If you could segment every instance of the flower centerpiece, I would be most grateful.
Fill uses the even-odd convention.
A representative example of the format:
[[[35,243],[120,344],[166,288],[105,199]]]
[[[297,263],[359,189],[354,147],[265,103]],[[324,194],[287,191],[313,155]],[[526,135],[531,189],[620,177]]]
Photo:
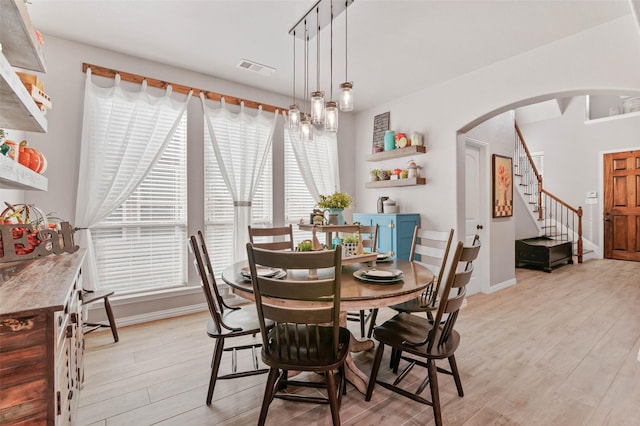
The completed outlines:
[[[327,195],[320,195],[320,199],[318,203],[318,207],[325,209],[342,209],[349,208],[351,204],[352,198],[347,194],[339,192],[334,192],[333,194]]]
[[[328,195],[320,195],[320,199],[318,202],[318,207],[326,210],[325,214],[338,214],[338,224],[344,225],[345,223],[342,213],[343,209],[350,207],[352,199],[350,195],[336,191],[332,194]]]

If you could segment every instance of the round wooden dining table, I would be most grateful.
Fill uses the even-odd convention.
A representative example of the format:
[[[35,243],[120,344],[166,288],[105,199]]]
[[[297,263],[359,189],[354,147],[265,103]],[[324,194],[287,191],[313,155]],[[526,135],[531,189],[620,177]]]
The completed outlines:
[[[416,297],[428,286],[434,281],[434,275],[429,269],[417,263],[404,260],[395,260],[391,262],[378,264],[378,268],[391,268],[401,270],[404,278],[400,282],[391,284],[387,283],[383,284],[364,282],[354,277],[354,272],[366,267],[370,267],[369,263],[358,263],[342,266],[340,293],[341,325],[346,326],[346,311],[355,311],[385,307],[410,300]],[[223,281],[231,287],[234,293],[249,300],[254,300],[252,283],[244,278],[241,272],[249,263],[246,261],[238,262],[224,270],[222,274]],[[357,367],[352,357],[348,355],[346,362],[345,374],[347,378],[361,393],[365,393],[369,377]],[[375,346],[373,341],[369,339],[361,341],[351,335],[350,352],[357,352],[371,349]],[[310,280],[308,270],[288,270],[287,279]],[[323,270],[318,270],[318,277],[323,278]],[[304,302],[296,301],[298,305]]]

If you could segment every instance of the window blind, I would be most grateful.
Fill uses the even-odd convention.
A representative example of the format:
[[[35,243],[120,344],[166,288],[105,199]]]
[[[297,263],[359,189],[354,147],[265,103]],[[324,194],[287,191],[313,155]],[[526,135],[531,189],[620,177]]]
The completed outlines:
[[[186,285],[187,200],[186,113],[182,119],[173,137],[159,160],[152,170],[126,201],[105,219],[92,229],[97,265],[102,288],[116,290],[120,294],[173,287]],[[102,161],[116,161],[108,156]]]
[[[213,150],[209,133],[205,128],[204,137],[205,141],[204,148],[205,174],[204,178],[205,238],[211,259],[212,267],[217,275],[221,274],[222,270],[233,263],[233,230],[234,216],[233,201],[224,181]],[[257,226],[272,226],[272,155],[269,153],[260,182],[257,187],[255,196],[252,202],[252,216],[253,224]],[[238,153],[240,159],[243,148],[239,135],[238,142],[231,148]]]

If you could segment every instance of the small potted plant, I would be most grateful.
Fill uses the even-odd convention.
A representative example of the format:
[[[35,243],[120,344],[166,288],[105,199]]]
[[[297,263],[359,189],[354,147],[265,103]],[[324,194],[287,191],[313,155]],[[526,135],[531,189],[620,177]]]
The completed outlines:
[[[326,209],[325,214],[338,213],[338,224],[344,225],[345,223],[342,213],[343,209],[350,207],[352,199],[348,194],[342,193],[337,191],[332,194],[328,195],[320,195],[320,199],[318,202],[318,208]]]
[[[349,234],[343,237],[342,239],[343,253],[343,257],[347,257],[355,255],[359,241],[358,233],[355,234]]]

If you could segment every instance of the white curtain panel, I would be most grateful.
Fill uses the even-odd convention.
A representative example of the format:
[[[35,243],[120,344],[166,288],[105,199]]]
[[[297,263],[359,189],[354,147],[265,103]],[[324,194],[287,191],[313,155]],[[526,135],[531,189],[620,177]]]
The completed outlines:
[[[294,155],[303,179],[308,189],[314,200],[319,201],[321,195],[327,195],[340,190],[337,138],[336,132],[328,132],[314,128],[314,132],[313,141],[305,142],[301,141],[300,131],[290,131],[287,118],[285,125],[285,129],[292,143]]]
[[[234,228],[233,233],[234,263],[246,259],[246,242],[248,242],[248,226],[252,224],[251,205],[257,187],[262,177],[264,167],[271,148],[272,140],[278,115],[278,110],[272,117],[267,115],[259,107],[257,115],[251,115],[246,112],[243,102],[238,113],[234,113],[228,109],[223,97],[220,108],[214,109],[208,106],[202,93],[200,95],[202,103],[206,125],[211,139],[214,152],[224,180],[234,202]]]
[[[139,92],[129,92],[121,89],[119,74],[115,79],[114,86],[105,88],[97,86],[91,79],[91,70],[87,68],[81,148],[81,155],[75,219],[77,227],[82,228],[76,235],[78,244],[87,248],[83,280],[87,289],[99,289],[98,276],[91,234],[91,227],[103,220],[126,200],[155,165],[171,138],[186,109],[191,93],[182,103],[171,98],[171,85],[167,89],[164,97],[152,96],[146,92],[146,80]]]

